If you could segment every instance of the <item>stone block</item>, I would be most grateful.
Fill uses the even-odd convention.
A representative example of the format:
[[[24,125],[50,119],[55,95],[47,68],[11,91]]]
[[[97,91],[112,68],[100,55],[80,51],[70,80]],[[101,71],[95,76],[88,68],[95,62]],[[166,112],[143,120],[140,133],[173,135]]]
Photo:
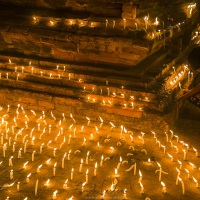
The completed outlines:
[[[38,101],[38,107],[41,107],[39,106],[44,107],[47,109],[54,109],[55,108],[54,104],[48,101]]]
[[[132,12],[133,4],[128,3],[124,3],[122,7],[122,11],[125,12],[130,12],[131,13]]]

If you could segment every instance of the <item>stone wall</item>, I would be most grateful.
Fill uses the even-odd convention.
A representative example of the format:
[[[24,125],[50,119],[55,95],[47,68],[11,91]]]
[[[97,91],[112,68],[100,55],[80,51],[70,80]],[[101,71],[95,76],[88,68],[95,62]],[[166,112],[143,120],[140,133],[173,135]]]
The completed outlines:
[[[144,40],[134,39],[122,37],[106,37],[77,35],[73,35],[69,33],[63,32],[59,32],[51,30],[40,29],[36,29],[28,27],[20,27],[22,28],[14,27],[10,28],[6,26],[0,30],[0,39],[1,43],[0,50],[2,52],[16,53],[20,53],[26,55],[38,56],[52,59],[52,58],[61,60],[66,61],[84,63],[97,64],[95,63],[109,64],[113,63],[114,64],[128,65],[132,66],[135,65],[142,60],[148,55],[148,42]]]

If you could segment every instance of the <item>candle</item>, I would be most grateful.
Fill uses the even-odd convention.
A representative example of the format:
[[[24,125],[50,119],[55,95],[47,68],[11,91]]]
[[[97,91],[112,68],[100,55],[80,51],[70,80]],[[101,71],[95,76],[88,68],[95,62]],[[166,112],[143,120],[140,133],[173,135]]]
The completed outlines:
[[[178,160],[177,160],[180,165],[180,170],[182,167],[182,162]]]
[[[123,19],[124,23],[124,29],[126,29],[126,19]]]
[[[103,154],[101,157],[100,167],[102,167],[104,158]]]
[[[168,153],[167,154],[171,159],[172,163],[173,161],[173,156]]]
[[[182,192],[184,196],[185,193],[185,188],[183,180],[179,177],[178,179],[182,184]]]
[[[53,157],[55,157],[56,156],[56,152],[57,148],[54,148],[53,153]]]
[[[24,73],[24,67],[22,65],[22,73]]]
[[[49,178],[45,183],[44,186],[47,187],[49,186],[50,180]]]
[[[81,157],[81,164],[80,162],[79,172],[83,172],[82,171],[83,159]]]
[[[18,159],[21,158],[21,152],[22,148],[20,148],[18,152]]]
[[[72,168],[71,171],[71,180],[73,180],[73,174],[74,168]]]
[[[28,161],[24,163],[23,168],[26,169],[26,167],[29,161]]]
[[[86,181],[84,182],[88,183],[88,168],[86,171]]]
[[[13,148],[12,149],[14,153],[15,150],[15,146],[16,142],[13,143]]]
[[[126,192],[127,194],[127,189],[124,189],[123,198],[123,199],[127,199]]]
[[[94,172],[94,176],[98,175],[97,174],[97,161],[95,164]]]
[[[108,25],[108,20],[106,18],[106,29]]]
[[[169,134],[165,133],[166,137],[166,142],[170,141],[169,140],[168,135]]]
[[[12,155],[9,159],[9,166],[13,166],[12,160],[13,156]]]
[[[164,182],[161,182],[162,187],[163,185],[162,192],[165,193],[166,193],[166,187]]]
[[[42,165],[39,165],[37,168],[36,172],[39,173],[40,171],[40,167],[41,169]]]
[[[8,73],[6,73],[6,79],[8,79]]]
[[[56,198],[57,190],[53,192],[53,194],[52,199],[55,200]]]
[[[34,159],[35,151],[33,151],[32,154],[32,159],[31,159],[33,163]]]
[[[18,82],[19,78],[19,74],[18,73],[16,79]]]
[[[199,155],[197,150],[193,147],[193,149],[195,152],[196,157],[200,156]]]
[[[18,182],[17,185],[17,191],[21,190],[20,189],[20,182]]]
[[[113,28],[115,28],[115,19],[113,22]]]
[[[70,73],[69,72],[69,81],[71,77]]]
[[[68,144],[70,144],[71,139],[71,135],[70,135],[68,140]]]
[[[33,75],[34,67],[32,67],[31,71],[31,75],[32,73]]]
[[[56,172],[56,170],[57,162],[56,162],[53,167],[53,176],[55,176]]]
[[[85,181],[82,185],[82,192],[84,192],[84,187],[86,184],[86,183]]]
[[[85,139],[84,137],[82,146],[84,146],[86,141],[86,137]]]
[[[176,167],[177,172],[178,172],[176,180],[176,185],[178,185],[178,182],[180,174],[180,169],[179,171]]]
[[[65,156],[63,156],[62,161],[62,170],[64,167]]]
[[[187,178],[190,178],[190,175],[189,170],[185,169],[186,173],[188,174]]]
[[[140,170],[139,171],[139,177],[140,175],[138,183],[140,183],[142,180],[142,174]]]
[[[42,149],[44,145],[44,143],[42,143],[42,145],[40,147],[40,155],[42,153]]]
[[[14,179],[13,178],[13,170],[10,170],[10,180]]]
[[[71,150],[69,150],[67,160],[70,160],[70,156]]]
[[[197,179],[194,178],[194,176],[192,177],[194,182],[196,183],[196,187],[198,188],[198,183]]]
[[[183,160],[185,161],[187,156],[186,151],[187,150],[183,150],[184,155],[183,156]]]
[[[38,184],[38,179],[36,180],[35,189],[35,196],[37,196]]]
[[[118,170],[122,162],[122,157],[120,155],[120,161],[117,166],[117,168]]]
[[[144,188],[142,183],[140,181],[140,186],[141,188],[140,193],[144,193]]]
[[[88,157],[90,152],[88,150],[86,158],[86,165],[88,165],[88,160],[89,158]]]
[[[26,182],[29,183],[30,179],[28,178],[32,175],[30,174],[32,173],[28,174],[26,178]]]
[[[67,187],[68,178],[63,185],[63,189],[65,189],[66,191]]]
[[[24,153],[26,153],[26,150],[28,141],[27,139],[24,145]]]

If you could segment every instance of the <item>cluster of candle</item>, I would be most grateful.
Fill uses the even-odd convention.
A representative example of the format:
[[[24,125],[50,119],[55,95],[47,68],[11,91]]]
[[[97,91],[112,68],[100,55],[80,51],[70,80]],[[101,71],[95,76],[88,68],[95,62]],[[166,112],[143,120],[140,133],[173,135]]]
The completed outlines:
[[[38,114],[32,110],[28,111],[24,109],[22,105],[18,105],[15,111],[8,105],[6,109],[2,108],[0,112],[1,117],[0,126],[2,133],[0,140],[2,149],[2,154],[3,160],[0,164],[6,165],[8,159],[9,179],[12,181],[17,176],[19,170],[23,169],[21,175],[25,174],[25,179],[20,178],[17,184],[17,191],[23,191],[19,188],[23,186],[23,182],[30,188],[34,183],[35,195],[42,195],[37,192],[42,190],[41,183],[48,190],[53,187],[55,188],[51,198],[56,200],[60,194],[60,189],[69,190],[77,180],[82,181],[81,186],[81,192],[84,194],[93,182],[93,179],[97,180],[102,178],[102,169],[108,169],[112,162],[111,173],[113,180],[111,187],[105,186],[108,191],[116,191],[117,182],[119,177],[127,176],[131,176],[133,170],[133,176],[138,176],[138,182],[141,194],[145,192],[144,188],[147,180],[142,176],[146,173],[146,167],[154,166],[152,170],[158,166],[155,175],[159,174],[158,180],[161,184],[163,193],[167,192],[166,186],[162,179],[162,175],[167,176],[168,172],[165,172],[162,165],[158,162],[153,162],[149,159],[145,165],[141,165],[139,161],[130,162],[129,158],[133,156],[136,149],[140,151],[142,156],[149,156],[145,146],[145,138],[149,136],[142,131],[138,135],[129,130],[123,125],[117,127],[115,123],[111,122],[107,123],[100,116],[98,123],[86,115],[85,124],[79,125],[72,114],[67,118],[64,113],[59,117],[55,117],[52,111],[49,116],[43,111]],[[161,144],[156,133],[152,131],[153,137],[158,147],[163,149],[165,155],[166,153],[175,164],[176,161],[172,155],[167,152],[176,147],[172,143],[177,142],[176,148],[182,153],[181,148],[183,148],[183,161],[187,163],[187,153],[190,146],[183,141],[179,141],[179,137],[171,131],[165,133],[166,141],[166,145]],[[184,184],[184,180],[181,174],[183,169],[187,176],[191,177],[197,188],[198,186],[198,179],[196,175],[191,172],[190,168],[195,169],[196,165],[190,162],[188,168],[182,167],[186,164],[180,160],[176,160],[179,166],[177,169],[178,174],[176,183],[181,182],[183,193],[185,192]],[[126,153],[121,156],[117,159],[117,163],[110,158],[117,153],[122,146],[123,141],[127,143]],[[53,186],[58,176],[63,184],[62,188]],[[129,194],[129,190],[123,188],[123,195],[122,199],[127,199]],[[108,192],[101,192],[101,198],[105,199],[110,196]],[[96,159],[93,158],[95,151],[101,153]],[[106,126],[110,134],[104,136]],[[196,157],[198,157],[198,151],[193,147]],[[93,130],[95,133],[86,134],[88,130]],[[100,139],[99,135],[103,136],[103,140]],[[13,187],[14,184],[9,184],[9,187]],[[70,195],[69,199],[75,198]],[[78,161],[78,169],[76,164]],[[16,155],[16,149],[18,150]]]

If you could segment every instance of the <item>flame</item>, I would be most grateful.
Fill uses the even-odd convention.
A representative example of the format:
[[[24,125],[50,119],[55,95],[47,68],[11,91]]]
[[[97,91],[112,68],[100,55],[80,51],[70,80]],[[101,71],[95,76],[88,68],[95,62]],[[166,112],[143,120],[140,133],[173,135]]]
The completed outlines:
[[[165,187],[165,183],[163,182],[161,182],[162,186]]]
[[[139,176],[142,177],[142,174],[140,170],[139,171]]]

